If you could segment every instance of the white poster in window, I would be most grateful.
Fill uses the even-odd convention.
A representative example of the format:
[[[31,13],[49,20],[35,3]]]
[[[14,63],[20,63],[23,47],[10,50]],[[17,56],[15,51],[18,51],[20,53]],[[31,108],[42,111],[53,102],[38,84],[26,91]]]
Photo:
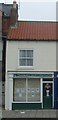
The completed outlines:
[[[31,90],[32,97],[36,96],[35,95],[35,89],[33,87]]]
[[[39,93],[39,88],[36,88],[36,93]]]
[[[19,97],[22,97],[22,95],[23,94],[19,93]]]
[[[19,93],[19,88],[16,88],[16,93]]]
[[[24,93],[25,91],[25,89],[23,88],[21,88],[21,92]]]
[[[30,93],[30,88],[29,89],[28,87],[27,92]]]

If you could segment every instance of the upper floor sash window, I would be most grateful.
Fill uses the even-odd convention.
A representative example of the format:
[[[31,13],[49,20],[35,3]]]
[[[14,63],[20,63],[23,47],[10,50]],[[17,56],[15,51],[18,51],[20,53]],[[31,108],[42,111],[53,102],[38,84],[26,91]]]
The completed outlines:
[[[19,66],[33,66],[33,50],[20,50],[19,53]]]

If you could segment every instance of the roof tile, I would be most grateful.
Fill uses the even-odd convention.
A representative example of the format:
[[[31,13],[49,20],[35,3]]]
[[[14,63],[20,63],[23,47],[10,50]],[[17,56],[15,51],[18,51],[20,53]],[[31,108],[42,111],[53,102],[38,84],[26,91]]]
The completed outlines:
[[[10,40],[54,40],[58,39],[58,23],[54,22],[47,22],[33,21],[19,21],[18,23],[18,27],[16,28],[10,28],[9,31],[7,38]]]

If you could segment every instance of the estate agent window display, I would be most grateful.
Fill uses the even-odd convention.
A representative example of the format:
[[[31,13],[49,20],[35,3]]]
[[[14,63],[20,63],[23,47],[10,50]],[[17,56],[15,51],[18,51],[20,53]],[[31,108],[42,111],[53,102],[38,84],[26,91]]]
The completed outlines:
[[[13,87],[14,85],[13,94],[13,100],[17,102],[40,102],[41,100],[41,90],[40,79],[35,78],[37,79],[33,78],[25,79],[24,77],[23,79],[21,78],[17,79],[14,79],[14,83]]]

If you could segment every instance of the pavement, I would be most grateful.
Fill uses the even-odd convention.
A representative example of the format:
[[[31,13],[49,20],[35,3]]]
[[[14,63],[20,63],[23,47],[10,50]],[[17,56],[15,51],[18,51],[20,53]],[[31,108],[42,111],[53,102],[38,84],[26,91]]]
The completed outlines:
[[[49,110],[12,110],[14,111],[6,110],[0,110],[0,117],[3,118],[58,118],[57,114],[58,116],[58,110],[51,109]]]

